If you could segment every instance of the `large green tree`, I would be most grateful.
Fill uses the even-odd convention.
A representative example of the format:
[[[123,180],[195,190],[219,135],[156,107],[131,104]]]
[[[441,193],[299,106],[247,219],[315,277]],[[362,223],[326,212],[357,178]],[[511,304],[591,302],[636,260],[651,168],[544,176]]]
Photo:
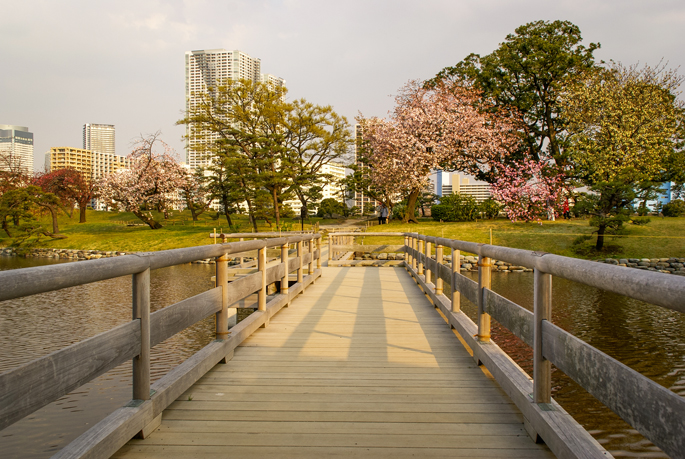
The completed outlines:
[[[481,92],[486,104],[481,105],[481,109],[490,110],[516,111],[522,116],[523,122],[519,129],[525,150],[512,155],[512,159],[519,159],[526,153],[537,161],[551,159],[562,168],[567,166],[568,160],[565,150],[567,118],[561,113],[562,94],[567,87],[595,65],[592,53],[601,45],[592,43],[586,47],[581,44],[582,40],[580,29],[569,21],[545,21],[539,20],[517,27],[514,34],[509,34],[496,50],[485,56],[471,54],[454,66],[442,69],[427,85],[432,87],[444,80],[454,81],[472,86]],[[495,178],[483,173],[481,178],[491,181]]]
[[[681,147],[683,140],[683,103],[677,99],[676,92],[683,80],[676,72],[663,67],[651,68],[613,64],[608,67],[594,70],[565,91],[562,115],[567,119],[568,139],[568,158],[573,167],[573,172],[591,191],[589,211],[592,215],[591,224],[597,227],[596,250],[602,249],[606,232],[620,228],[637,193],[672,177],[675,172],[685,168]]]

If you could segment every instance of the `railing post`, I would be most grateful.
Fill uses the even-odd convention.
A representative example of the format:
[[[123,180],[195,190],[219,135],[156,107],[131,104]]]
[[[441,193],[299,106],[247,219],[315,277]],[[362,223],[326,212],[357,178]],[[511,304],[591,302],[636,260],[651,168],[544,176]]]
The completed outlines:
[[[223,255],[215,259],[216,267],[216,281],[215,285],[222,288],[222,309],[216,313],[216,339],[225,340],[228,336],[228,258],[228,254],[223,254]]]
[[[304,276],[303,269],[303,242],[298,240],[297,245],[297,255],[299,259],[299,267],[297,271],[297,282],[301,284],[303,284],[303,274]]]
[[[289,273],[288,272],[288,254],[289,244],[285,242],[285,244],[281,246],[281,262],[284,266],[284,275],[281,280],[281,284],[280,293],[283,294],[287,294],[289,289],[288,280]]]
[[[321,269],[321,237],[320,237],[316,239],[316,244],[319,255],[317,258],[317,260],[316,265],[317,269]]]
[[[436,244],[436,260],[435,285],[435,291],[436,295],[443,295],[443,280],[441,276],[441,267],[443,260],[443,246],[440,244]]]
[[[490,341],[490,315],[485,312],[485,289],[491,287],[491,258],[479,255],[478,266],[478,285],[479,289],[478,298],[478,338],[480,342],[484,342],[486,343]]]
[[[308,274],[313,276],[314,272],[314,240],[312,237],[308,242],[308,248],[310,256],[310,261],[308,265]]]
[[[534,403],[551,403],[551,362],[545,359],[542,354],[542,321],[546,320],[551,322],[552,292],[552,275],[542,272],[536,267],[534,270],[534,353],[533,362]]]
[[[408,266],[412,268],[413,270],[413,237],[411,236],[407,236],[407,260]]]
[[[418,239],[413,237],[412,238],[412,268],[416,273],[417,269],[417,257]]]
[[[420,239],[418,241],[418,253],[416,254],[418,259],[418,270],[417,274],[419,275],[423,275],[424,273],[424,265],[423,260],[421,256],[423,254],[424,250],[424,241]]]
[[[266,275],[266,251],[267,249],[266,246],[258,249],[258,270],[261,274],[261,288],[258,292],[258,311],[266,311],[266,298],[267,294]],[[266,327],[268,322],[268,317],[262,326],[262,327]]]
[[[425,246],[426,247],[425,254],[425,280],[426,284],[431,283],[432,281],[432,273],[430,269],[431,244],[432,243],[427,240],[426,239]]]
[[[405,248],[404,255],[404,260],[406,264],[409,264],[409,241],[409,237],[405,235],[404,238],[404,244]]]
[[[133,358],[133,369],[132,373],[133,391],[133,400],[150,400],[150,270],[149,268],[144,271],[132,275],[132,314],[133,320],[140,320],[141,335],[140,348],[140,354]]]
[[[452,248],[452,260],[451,264],[452,272],[451,285],[452,297],[451,301],[452,305],[452,312],[460,312],[460,293],[457,287],[457,277],[460,272],[460,251]]]
[[[239,264],[242,264],[243,262],[244,261],[242,255],[239,259]],[[242,242],[244,241],[244,238],[239,238],[239,241]]]
[[[328,236],[328,261],[330,266],[330,261],[332,261],[332,248],[333,242],[332,244],[333,238],[333,237],[331,233],[329,233]]]

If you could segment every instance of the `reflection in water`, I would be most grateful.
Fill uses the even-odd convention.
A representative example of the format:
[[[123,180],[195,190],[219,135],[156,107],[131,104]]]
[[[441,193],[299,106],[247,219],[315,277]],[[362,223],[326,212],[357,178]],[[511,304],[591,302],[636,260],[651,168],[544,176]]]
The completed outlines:
[[[685,397],[685,314],[670,310],[559,278],[553,278],[553,322],[565,330],[658,383],[680,395]],[[617,457],[668,457],[625,422],[560,371],[552,369],[553,397],[609,451]],[[491,289],[532,311],[533,305],[533,273],[504,274],[493,272]],[[528,374],[532,374],[532,349],[493,320],[492,337]],[[474,321],[477,308],[462,296],[462,309]],[[473,280],[477,280],[477,273],[468,273]]]
[[[9,301],[0,302],[0,372],[6,371],[131,320],[131,277],[118,278]],[[131,363],[125,363],[0,432],[0,449],[3,457],[32,458],[48,458],[83,432],[131,399]],[[151,272],[151,308],[153,312],[174,303],[212,288],[213,266],[201,264],[176,266]],[[214,317],[209,317],[152,348],[151,380],[155,381],[214,339]],[[0,257],[0,270],[51,264],[46,260]]]

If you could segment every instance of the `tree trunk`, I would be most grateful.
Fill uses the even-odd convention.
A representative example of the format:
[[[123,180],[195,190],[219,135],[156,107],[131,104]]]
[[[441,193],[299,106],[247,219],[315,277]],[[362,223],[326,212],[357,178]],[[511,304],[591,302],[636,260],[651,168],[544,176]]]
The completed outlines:
[[[55,209],[51,206],[47,205],[46,208],[50,211],[52,219],[52,225],[53,229],[52,234],[56,235],[59,234],[58,222],[57,217],[57,213]]]
[[[79,223],[86,223],[86,209],[87,209],[85,205],[79,205]]]
[[[597,235],[597,239],[595,249],[598,251],[602,250],[604,241],[604,237],[606,229],[606,225],[602,224],[600,224],[598,228]]]
[[[246,201],[248,208],[248,214],[249,220],[253,227],[253,230],[256,234],[258,231],[257,224],[252,205],[251,200],[247,199]]]
[[[232,220],[230,216],[229,210],[227,206],[224,206],[224,214],[226,218],[227,222],[227,223],[229,226],[229,227],[233,225]]]
[[[278,194],[275,186],[272,191],[272,197],[274,204],[274,208],[276,224],[277,227],[280,227],[280,216],[278,200]]]
[[[9,230],[9,225],[8,225],[6,220],[4,219],[3,218],[2,224],[2,228],[11,239],[12,235]]]
[[[147,215],[143,212],[139,211],[134,211],[133,214],[146,224],[152,229],[160,229],[163,227],[159,222],[155,221],[152,217]]]
[[[405,214],[403,219],[403,223],[419,223],[416,219],[415,214],[417,199],[419,195],[420,191],[419,189],[413,189],[409,196]]]

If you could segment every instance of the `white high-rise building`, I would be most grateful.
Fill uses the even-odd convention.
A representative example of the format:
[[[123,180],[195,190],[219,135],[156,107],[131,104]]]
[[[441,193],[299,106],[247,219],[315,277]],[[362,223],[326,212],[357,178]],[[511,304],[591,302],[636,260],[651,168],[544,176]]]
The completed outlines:
[[[264,82],[282,86],[286,84],[284,79],[268,74],[261,74],[261,62],[259,58],[254,58],[238,50],[230,51],[223,49],[186,51],[185,55],[185,83],[186,113],[190,113],[202,99],[203,95],[211,88],[227,80],[238,80],[243,79],[255,82]],[[206,133],[200,136],[195,131],[192,126],[186,125],[186,162],[192,168],[209,165],[211,158],[207,152],[202,151],[201,145],[215,140],[218,136]]]
[[[115,153],[115,129],[114,125],[102,124],[91,124],[84,124],[83,131],[83,149],[88,150],[94,153],[100,153],[114,155]]]
[[[344,203],[344,197],[342,194],[341,183],[345,178],[347,174],[347,168],[342,164],[332,162],[323,165],[319,171],[319,175],[329,175],[331,178],[328,182],[324,184],[322,191],[322,199],[332,198]],[[296,198],[289,200],[283,202],[292,208],[297,216],[299,217],[302,205],[300,200]],[[307,208],[310,213],[315,213],[318,208]]]
[[[29,132],[28,127],[11,125],[0,125],[0,170],[17,172],[21,171],[28,174],[33,173],[33,146],[34,140],[32,132]]]

